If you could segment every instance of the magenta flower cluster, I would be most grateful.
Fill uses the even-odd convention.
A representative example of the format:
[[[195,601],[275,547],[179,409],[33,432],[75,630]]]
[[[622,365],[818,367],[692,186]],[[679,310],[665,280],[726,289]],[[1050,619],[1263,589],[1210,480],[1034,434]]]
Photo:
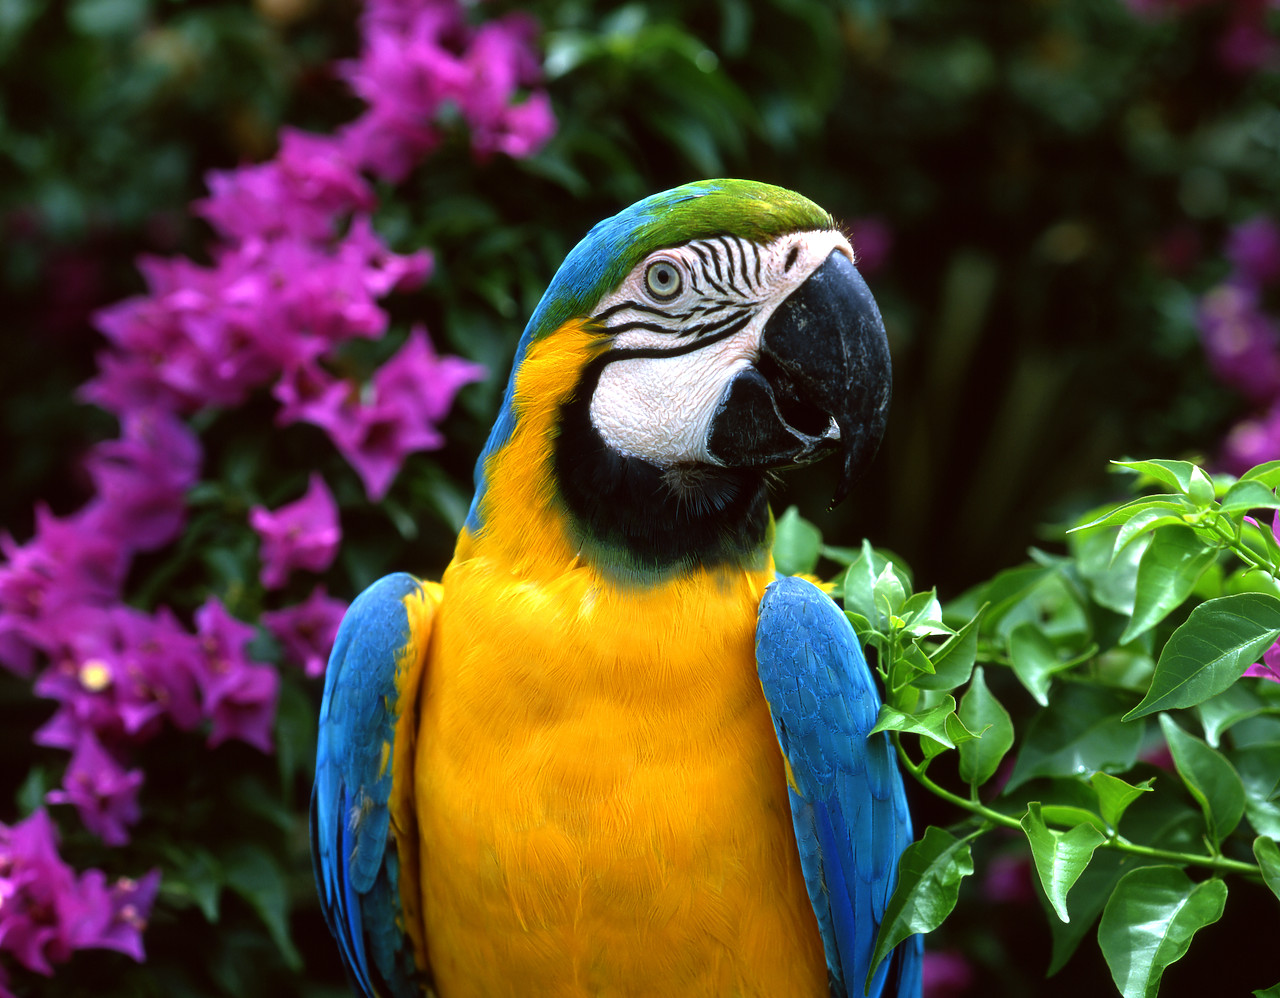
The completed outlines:
[[[1238,474],[1257,464],[1280,457],[1280,321],[1266,303],[1280,292],[1280,225],[1272,218],[1260,215],[1235,227],[1229,235],[1225,252],[1232,268],[1229,275],[1200,299],[1197,318],[1207,359],[1216,377],[1248,399],[1255,411],[1231,430],[1224,444],[1221,462],[1225,469]]]
[[[1215,41],[1215,53],[1219,65],[1230,72],[1241,74],[1280,67],[1280,41],[1268,27],[1268,9],[1277,6],[1276,0],[1126,0],[1127,5],[1139,15],[1154,17],[1182,14],[1200,7],[1215,7],[1223,9],[1227,23]]]
[[[259,632],[211,594],[188,623],[165,605],[148,612],[128,604],[127,579],[138,555],[173,544],[187,527],[187,494],[202,476],[202,445],[188,418],[241,405],[257,392],[270,391],[280,426],[302,420],[322,428],[376,503],[386,495],[408,454],[442,446],[439,425],[460,386],[483,377],[483,368],[459,358],[437,356],[423,328],[413,328],[398,351],[367,379],[356,380],[340,366],[338,351],[354,338],[379,339],[391,325],[381,299],[424,282],[431,270],[429,253],[394,253],[370,221],[376,202],[370,178],[396,183],[441,142],[449,115],[465,120],[476,157],[530,155],[556,127],[533,48],[535,24],[518,14],[472,28],[459,0],[370,0],[361,17],[361,55],[337,68],[368,107],[357,119],[330,136],[285,129],[273,160],[209,175],[208,196],[193,205],[217,233],[206,265],[185,259],[141,259],[147,292],[102,310],[94,320],[108,343],[80,397],[117,416],[120,436],[92,446],[84,463],[93,498],[68,516],[37,508],[34,535],[24,544],[0,535],[0,662],[56,705],[34,740],[70,753],[62,785],[46,795],[49,805],[72,804],[85,826],[109,845],[124,845],[139,818],[144,771],[131,765],[135,748],[166,727],[205,732],[210,747],[234,738],[269,753],[281,676],[249,650]],[[0,947],[29,969],[46,974],[76,948],[106,946],[142,959],[141,932],[156,892],[159,873],[109,886],[100,870],[76,875],[58,857],[53,825],[44,810],[0,833]],[[320,473],[313,473],[304,495],[273,510],[255,505],[247,520],[259,537],[262,589],[277,591],[297,572],[323,573],[334,560],[342,535],[337,503]],[[345,605],[317,585],[305,601],[261,614],[261,625],[308,676],[320,676]]]
[[[156,869],[137,880],[122,878],[109,885],[101,871],[90,870],[78,875],[58,856],[56,831],[46,812],[40,809],[21,822],[8,827],[0,823],[0,950],[31,971],[51,977],[55,963],[65,962],[75,949],[104,948],[122,952],[141,962],[144,958],[142,932],[159,886],[160,874]],[[4,966],[0,963],[0,998],[14,998]]]

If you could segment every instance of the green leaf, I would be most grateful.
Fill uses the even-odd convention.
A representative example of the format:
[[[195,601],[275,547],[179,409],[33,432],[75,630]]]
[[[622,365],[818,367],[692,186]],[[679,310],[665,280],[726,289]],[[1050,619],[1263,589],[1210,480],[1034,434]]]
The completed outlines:
[[[289,968],[296,971],[302,968],[302,959],[290,939],[288,925],[288,893],[286,881],[280,868],[267,853],[257,846],[242,844],[232,848],[222,861],[227,885],[248,902],[259,915]]]
[[[903,631],[916,637],[943,636],[951,636],[954,632],[943,623],[941,607],[934,590],[927,592],[915,593],[903,603],[899,614],[904,620]]]
[[[887,904],[870,964],[867,989],[871,975],[892,948],[913,934],[934,931],[955,908],[961,879],[972,874],[974,869],[968,840],[958,840],[948,832],[935,826],[929,826],[921,839],[908,846],[899,860],[897,885]]]
[[[823,545],[821,552],[822,556],[846,568],[856,560],[860,553],[860,549],[827,545]]]
[[[166,850],[167,863],[161,890],[167,895],[196,905],[210,924],[216,924],[219,919],[219,900],[224,881],[222,869],[214,857],[207,850],[197,847],[182,850],[175,847]]]
[[[1037,872],[1046,895],[1061,921],[1068,923],[1067,894],[1088,865],[1096,848],[1105,841],[1105,836],[1091,823],[1080,823],[1064,833],[1050,828],[1045,823],[1039,802],[1030,802],[1021,824],[1030,845]]]
[[[1104,850],[1096,855],[1079,878],[1068,899],[1068,911],[1071,917],[1071,922],[1064,922],[1055,917],[1048,918],[1052,936],[1052,955],[1046,974],[1051,977],[1065,966],[1089,930],[1097,920],[1115,885],[1129,866],[1121,854],[1112,850]],[[1046,908],[1051,909],[1048,898],[1041,896]]]
[[[1070,528],[1068,533],[1072,534],[1125,524],[1149,509],[1156,509],[1172,515],[1195,512],[1197,507],[1188,501],[1185,495],[1174,493],[1139,497],[1109,509],[1105,512]],[[1117,545],[1117,549],[1125,545]]]
[[[1245,807],[1249,821],[1255,831],[1273,839],[1280,839],[1280,803],[1273,799],[1277,786],[1277,779],[1280,774],[1280,742],[1264,742],[1236,750],[1232,755],[1232,760],[1244,786],[1246,794]]]
[[[1207,601],[1196,607],[1185,622],[1174,631],[1162,650],[1148,693],[1139,705],[1124,716],[1127,721],[1165,709],[1193,706],[1221,692],[1241,677],[1246,669],[1280,634],[1280,600],[1260,593],[1243,593]]]
[[[991,581],[978,588],[976,600],[990,605],[988,620],[997,626],[1004,616],[1032,595],[1041,583],[1055,574],[1053,569],[1038,565],[1024,565],[998,573]]]
[[[903,706],[904,698],[911,697],[910,707],[915,701],[916,691],[909,686],[919,675],[932,673],[932,666],[925,652],[915,643],[911,642],[902,648],[892,667],[893,672],[889,680],[891,702],[896,706]],[[892,695],[894,690],[898,690],[901,695]]]
[[[1256,998],[1280,998],[1280,983],[1269,988],[1255,990],[1251,993]]]
[[[1261,870],[1264,881],[1273,894],[1280,900],[1280,850],[1275,841],[1270,838],[1260,835],[1253,841],[1253,852]]]
[[[1081,824],[1088,824],[1101,832],[1105,829],[1106,823],[1093,809],[1065,804],[1043,803],[1041,810],[1044,822],[1071,828]]]
[[[1195,709],[1199,717],[1208,743],[1216,749],[1223,733],[1238,722],[1265,712],[1270,708],[1268,702],[1254,692],[1247,684],[1235,683],[1219,694],[1197,705]]]
[[[1094,601],[1109,610],[1126,617],[1132,613],[1136,596],[1138,566],[1150,540],[1150,535],[1145,535],[1118,551],[1109,533],[1094,533],[1073,538],[1072,545],[1077,570],[1087,585],[1089,593]]]
[[[894,730],[913,733],[933,739],[948,748],[956,748],[948,729],[947,718],[955,712],[956,702],[952,696],[946,695],[940,703],[928,710],[918,714],[905,712],[887,704],[883,704],[875,725],[868,735],[887,730]]]
[[[1151,791],[1154,778],[1150,778],[1137,785],[1130,784],[1123,780],[1105,773],[1097,772],[1090,777],[1090,782],[1097,794],[1102,817],[1111,828],[1117,828],[1125,810],[1143,793]]]
[[[969,729],[956,713],[950,713],[944,719],[944,731],[957,748],[974,741],[979,737],[977,733]]]
[[[1009,635],[1009,653],[1015,675],[1042,707],[1048,705],[1048,695],[1052,674],[1063,666],[1053,643],[1035,623],[1027,623],[1018,626]]]
[[[281,684],[277,701],[275,736],[277,766],[280,777],[280,786],[289,788],[299,773],[313,768],[317,735],[317,716],[312,699],[306,695],[296,682],[288,681]]]
[[[869,541],[863,539],[861,552],[842,576],[840,585],[846,610],[856,612],[869,621],[875,630],[887,630],[887,622],[876,603],[876,584],[886,567],[891,564],[890,560],[873,549]]]
[[[796,506],[790,506],[776,522],[773,552],[776,569],[782,575],[812,574],[817,564],[822,548],[822,537],[818,528],[801,517]]]
[[[980,623],[985,611],[985,607],[947,639],[929,658],[935,671],[932,675],[922,675],[915,680],[914,685],[920,690],[948,691],[968,681],[976,659]]]
[[[1280,460],[1271,460],[1260,464],[1250,469],[1240,476],[1240,481],[1255,481],[1270,489],[1274,489],[1280,486]]]
[[[1099,944],[1115,983],[1125,998],[1155,998],[1163,971],[1185,954],[1194,935],[1199,929],[1217,921],[1222,915],[1227,893],[1226,884],[1217,878],[1194,884],[1178,867],[1161,865],[1132,870],[1120,880],[1105,907],[1099,927]]]
[[[882,619],[886,619],[900,614],[906,602],[908,587],[892,563],[886,563],[876,578],[873,586],[874,604]]]
[[[1176,768],[1191,794],[1201,806],[1209,834],[1216,842],[1220,842],[1236,827],[1245,811],[1245,789],[1239,776],[1225,757],[1202,741],[1186,732],[1167,714],[1161,713],[1159,719]]]
[[[1193,466],[1188,494],[1192,501],[1202,506],[1212,503],[1215,499],[1215,490],[1213,482],[1206,472],[1200,466]]]
[[[1205,568],[1215,560],[1218,552],[1216,547],[1207,546],[1191,528],[1184,525],[1169,525],[1156,530],[1138,565],[1133,612],[1129,622],[1118,641],[1122,646],[1156,624],[1189,597]]]
[[[1280,509],[1280,501],[1275,494],[1274,487],[1270,488],[1255,479],[1241,479],[1231,486],[1221,500],[1222,512],[1242,514],[1254,509]]]
[[[1014,742],[1014,730],[1010,715],[988,689],[982,667],[973,670],[972,682],[960,702],[957,715],[967,728],[979,736],[959,745],[959,772],[962,779],[973,786],[981,786],[990,779]]]
[[[1168,524],[1185,524],[1184,515],[1187,511],[1186,504],[1168,503],[1150,504],[1125,522],[1117,533],[1113,548],[1113,558],[1134,539],[1141,534],[1152,531]]]
[[[1200,477],[1204,477],[1204,472],[1195,465],[1185,460],[1152,460],[1124,462],[1120,461],[1111,461],[1113,465],[1135,471],[1183,494],[1190,494],[1197,480],[1196,471],[1200,471]]]
[[[1087,776],[1098,771],[1126,771],[1135,763],[1142,740],[1141,726],[1123,724],[1120,713],[1128,701],[1122,694],[1081,684],[1065,684],[1056,694],[1050,706],[1039,711],[1028,727],[1012,774],[1006,788],[1007,792],[1029,779],[1044,776]]]

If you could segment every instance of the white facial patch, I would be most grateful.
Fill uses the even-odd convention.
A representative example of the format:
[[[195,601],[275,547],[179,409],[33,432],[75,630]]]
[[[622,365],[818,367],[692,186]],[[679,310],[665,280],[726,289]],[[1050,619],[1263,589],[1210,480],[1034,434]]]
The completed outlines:
[[[785,235],[761,246],[732,236],[698,240],[653,252],[641,261],[615,291],[603,298],[594,312],[596,321],[613,332],[612,360],[604,366],[590,402],[590,418],[606,444],[619,453],[663,467],[694,462],[717,464],[705,449],[712,421],[733,378],[757,360],[763,328],[778,305],[812,274],[835,249],[854,257],[846,237],[834,230],[818,230]]]

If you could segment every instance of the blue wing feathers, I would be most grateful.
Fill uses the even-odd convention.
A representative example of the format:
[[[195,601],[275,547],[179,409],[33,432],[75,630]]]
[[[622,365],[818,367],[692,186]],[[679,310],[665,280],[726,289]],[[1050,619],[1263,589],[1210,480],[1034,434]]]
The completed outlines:
[[[789,762],[795,783],[790,795],[799,856],[823,940],[835,995],[862,996],[875,938],[896,878],[897,858],[911,839],[911,827],[902,782],[888,737],[883,733],[868,737],[880,709],[879,696],[852,627],[832,601],[812,584],[797,578],[782,578],[770,586],[762,600],[756,635],[757,661],[763,690],[769,703],[781,749]],[[918,998],[921,992],[922,943],[918,936],[907,940],[875,970],[869,994],[875,998]]]
[[[311,838],[314,871],[328,926],[338,939],[343,959],[355,985],[363,995],[411,996],[420,994],[412,955],[405,940],[399,894],[397,854],[391,832],[392,767],[387,762],[396,734],[398,690],[396,680],[398,658],[413,637],[405,600],[421,586],[414,577],[401,573],[381,579],[358,596],[342,621],[329,662],[321,708],[317,750],[316,777],[311,803]]]

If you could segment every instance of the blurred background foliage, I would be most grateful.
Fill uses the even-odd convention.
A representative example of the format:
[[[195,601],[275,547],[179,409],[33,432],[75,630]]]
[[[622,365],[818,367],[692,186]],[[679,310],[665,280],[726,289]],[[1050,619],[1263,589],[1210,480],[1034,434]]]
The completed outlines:
[[[470,420],[454,428],[458,461],[444,463],[462,493],[518,331],[563,254],[593,222],[646,193],[705,175],[745,175],[802,190],[855,229],[866,219],[871,278],[894,341],[897,395],[882,458],[854,502],[820,522],[830,536],[870,533],[951,592],[1019,557],[1039,524],[1103,484],[1105,458],[1126,453],[1210,453],[1237,404],[1207,376],[1196,339],[1192,296],[1222,270],[1216,250],[1228,225],[1280,203],[1280,84],[1275,73],[1230,66],[1217,45],[1233,12],[1230,2],[1173,5],[1141,15],[1117,0],[722,3],[525,3],[544,28],[545,69],[561,127],[549,146],[533,160],[473,162],[461,138],[382,202],[381,228],[400,250],[427,245],[438,251],[436,279],[406,308],[453,349],[491,365],[491,382],[468,395]],[[350,118],[358,105],[329,69],[333,59],[352,55],[354,5],[322,0],[259,0],[255,6],[151,0],[6,0],[0,7],[0,221],[7,247],[2,272],[9,324],[2,390],[4,450],[14,456],[2,519],[22,534],[34,496],[73,492],[66,455],[82,441],[90,412],[64,405],[71,388],[87,377],[97,340],[85,320],[90,310],[138,289],[134,253],[197,251],[205,232],[185,211],[207,171],[268,155],[281,121],[319,130]],[[830,468],[796,478],[787,499],[830,489]]]
[[[476,161],[459,134],[398,186],[379,190],[378,228],[399,252],[430,246],[437,268],[426,286],[391,303],[400,324],[423,319],[438,347],[485,362],[491,376],[461,393],[442,452],[411,459],[380,514],[343,520],[361,555],[331,591],[345,597],[391,566],[438,575],[470,498],[470,470],[491,421],[518,333],[560,260],[593,223],[648,193],[705,176],[742,175],[802,190],[850,227],[892,338],[897,378],[891,425],[879,459],[849,504],[826,513],[835,469],[820,466],[788,478],[775,507],[795,502],[837,544],[868,536],[911,563],[917,580],[951,596],[1021,559],[1044,528],[1112,493],[1105,460],[1123,455],[1212,456],[1243,403],[1210,378],[1196,332],[1195,297],[1225,272],[1219,246],[1232,223],[1280,207],[1280,73],[1230,48],[1236,10],[1251,0],[1134,4],[1113,0],[663,0],[626,4],[547,0],[476,7],[476,19],[519,7],[536,17],[559,131],[537,157]],[[0,449],[6,456],[0,523],[19,540],[29,536],[38,499],[65,513],[88,494],[75,456],[113,429],[110,416],[72,401],[102,343],[88,320],[93,310],[141,290],[137,253],[205,255],[209,229],[187,211],[207,172],[270,156],[281,123],[326,132],[360,110],[332,65],[355,54],[357,4],[342,0],[0,0],[0,283],[6,326],[0,375]],[[342,994],[340,970],[311,895],[303,814],[317,687],[286,682],[276,741],[298,748],[270,760],[240,747],[221,750],[218,765],[242,774],[244,807],[233,816],[200,812],[200,773],[151,771],[147,808],[167,801],[171,816],[146,827],[166,830],[215,822],[226,841],[216,864],[198,849],[174,860],[188,875],[168,881],[171,898],[186,890],[191,910],[157,917],[146,938],[153,960],[139,968],[115,954],[82,954],[48,986],[61,995],[99,993],[109,977],[120,994]],[[971,994],[1064,994],[1108,980],[1086,957],[1044,985],[1048,939],[1030,943],[1020,908],[980,900],[961,947],[980,970]],[[45,791],[31,744],[30,690],[6,674],[0,684],[0,747],[8,760],[0,791],[28,811]],[[320,439],[302,426],[284,443],[246,432],[270,417],[244,408],[228,437],[258,440],[243,461],[260,467]],[[236,844],[273,840],[279,866]],[[357,485],[332,473],[339,501]],[[72,839],[92,863],[95,839]]]

